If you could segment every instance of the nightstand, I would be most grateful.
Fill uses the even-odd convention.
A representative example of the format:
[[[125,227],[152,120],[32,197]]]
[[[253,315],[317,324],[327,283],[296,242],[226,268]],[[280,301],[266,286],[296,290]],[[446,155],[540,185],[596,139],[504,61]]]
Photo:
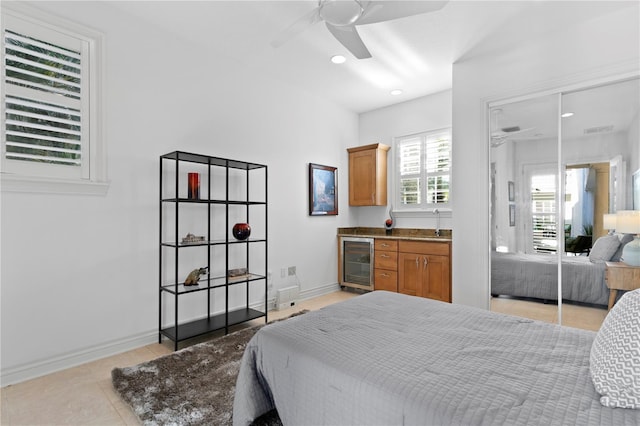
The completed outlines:
[[[640,267],[631,266],[621,262],[606,262],[606,273],[605,278],[607,287],[610,289],[610,294],[608,306],[609,311],[613,306],[616,299],[618,290],[634,290],[640,288]]]

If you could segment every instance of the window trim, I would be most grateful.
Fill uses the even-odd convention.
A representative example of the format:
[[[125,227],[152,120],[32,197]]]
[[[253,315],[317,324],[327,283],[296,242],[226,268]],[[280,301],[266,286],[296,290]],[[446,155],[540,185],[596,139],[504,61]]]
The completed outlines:
[[[449,201],[440,205],[436,204],[430,204],[429,207],[409,208],[405,208],[401,209],[397,207],[399,199],[399,170],[398,145],[401,140],[409,138],[445,132],[449,133],[451,148],[453,150],[452,135],[452,127],[447,127],[439,128],[401,136],[394,137],[391,146],[392,162],[391,167],[392,175],[390,192],[393,203],[391,209],[394,216],[408,218],[428,218],[435,217],[448,218],[452,217],[452,194],[453,164],[450,165],[449,174]]]
[[[104,133],[105,125],[104,102],[105,84],[103,76],[105,63],[104,40],[104,35],[95,30],[26,5],[11,2],[3,4],[3,16],[8,15],[48,29],[60,32],[86,41],[90,47],[87,60],[90,74],[89,91],[89,155],[88,159],[90,172],[88,178],[56,178],[19,173],[10,173],[0,170],[0,192],[36,192],[70,194],[103,195],[107,193],[110,184],[107,174],[107,158],[106,141]],[[4,149],[5,109],[4,100],[0,106],[2,125],[2,136]],[[2,93],[6,93],[4,78],[0,83],[2,87]],[[1,42],[3,51],[2,59],[4,62],[4,35]],[[4,33],[4,21],[1,29]]]

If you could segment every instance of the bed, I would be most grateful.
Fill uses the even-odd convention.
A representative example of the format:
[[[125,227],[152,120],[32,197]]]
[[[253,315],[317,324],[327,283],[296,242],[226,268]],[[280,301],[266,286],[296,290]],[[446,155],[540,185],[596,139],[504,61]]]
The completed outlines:
[[[556,254],[532,254],[491,252],[491,294],[495,296],[504,295],[554,301],[558,301],[558,260]],[[604,261],[619,261],[621,256],[624,245],[633,240],[633,234],[616,234],[601,237],[597,239],[588,256],[561,256],[562,262],[562,296],[563,300],[604,306],[608,306],[609,291],[605,282],[606,265]]]
[[[537,254],[505,253],[493,252],[491,258],[491,294],[541,299],[554,301],[558,301],[558,269],[557,256],[550,254]],[[591,262],[588,256],[562,256],[562,300],[608,306],[609,292],[605,282],[606,266],[604,262]]]
[[[288,320],[263,327],[248,344],[243,357],[237,381],[233,415],[233,425],[248,425],[255,419],[275,408],[284,425],[407,425],[536,424],[623,425],[640,424],[640,410],[602,406],[590,375],[590,352],[596,333],[491,312],[470,307],[382,291],[375,291]]]

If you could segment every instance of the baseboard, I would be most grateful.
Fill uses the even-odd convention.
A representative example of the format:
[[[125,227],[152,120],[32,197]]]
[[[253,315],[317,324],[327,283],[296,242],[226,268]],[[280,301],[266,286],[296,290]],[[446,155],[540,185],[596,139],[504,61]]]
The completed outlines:
[[[0,374],[0,386],[5,386],[18,383],[52,373],[118,354],[154,343],[158,342],[158,334],[157,330],[151,331],[121,339],[85,348],[81,350],[57,356],[47,359],[37,361],[2,370]]]
[[[300,294],[300,300],[305,300],[321,296],[335,292],[340,291],[340,287],[338,283],[334,283],[332,284],[328,284],[323,286],[301,291]]]
[[[158,336],[158,330],[152,330],[143,333],[89,347],[76,351],[6,369],[0,370],[0,386],[2,387],[32,379],[66,369],[142,347],[157,342]],[[340,286],[335,283],[299,292],[301,300],[310,299],[340,290]],[[267,300],[267,306],[270,311],[275,309],[275,298]],[[250,307],[261,309],[264,307],[264,303],[259,302]]]

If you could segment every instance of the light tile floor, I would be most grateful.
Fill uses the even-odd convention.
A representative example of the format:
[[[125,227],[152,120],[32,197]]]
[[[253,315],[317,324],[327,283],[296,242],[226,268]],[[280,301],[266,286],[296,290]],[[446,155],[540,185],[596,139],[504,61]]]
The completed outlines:
[[[137,349],[10,386],[0,388],[1,407],[0,412],[0,425],[138,425],[139,422],[131,410],[114,391],[111,382],[111,370],[116,367],[130,366],[153,359],[172,352],[174,342],[166,341],[161,344],[151,344]],[[327,305],[353,297],[358,294],[340,291],[312,299],[302,301],[295,306],[285,310],[269,312],[269,321],[288,316],[303,309],[315,310]],[[265,320],[261,318],[243,326],[258,324]],[[216,337],[215,332],[207,338]],[[189,340],[190,345],[198,342]]]
[[[128,406],[122,402],[113,389],[111,382],[110,373],[113,368],[135,365],[172,352],[172,342],[166,341],[162,344],[153,344],[120,354],[0,389],[0,424],[5,425],[139,425],[138,421]],[[529,317],[550,322],[557,322],[556,305],[544,305],[539,303],[502,299],[492,299],[492,310]],[[563,314],[566,324],[596,330],[606,314],[607,310],[565,305]],[[312,310],[356,296],[356,293],[341,291],[300,302],[297,306],[285,310],[269,312],[269,319],[273,320],[285,317],[302,309]],[[255,323],[263,321],[259,318]]]
[[[491,299],[491,310],[497,312],[520,316],[557,324],[558,322],[558,306],[555,304],[547,304],[526,300],[514,299],[499,297]],[[608,312],[608,309],[597,308],[566,303],[562,304],[562,325],[594,331],[598,331]]]

